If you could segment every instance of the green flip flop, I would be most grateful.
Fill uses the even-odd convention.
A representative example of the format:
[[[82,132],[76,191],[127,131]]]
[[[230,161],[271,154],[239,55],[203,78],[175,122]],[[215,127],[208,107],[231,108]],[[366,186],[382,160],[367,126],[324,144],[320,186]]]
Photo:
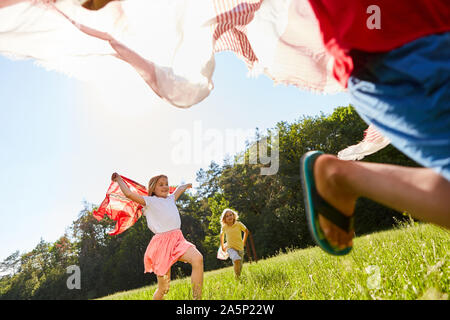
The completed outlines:
[[[325,251],[334,255],[346,255],[351,251],[352,247],[347,247],[342,250],[328,242],[319,224],[319,213],[344,231],[348,232],[353,229],[354,218],[345,216],[342,213],[327,202],[319,195],[316,189],[313,171],[316,158],[324,153],[320,151],[309,151],[303,155],[300,161],[301,171],[301,176],[307,220],[310,232],[315,242]]]

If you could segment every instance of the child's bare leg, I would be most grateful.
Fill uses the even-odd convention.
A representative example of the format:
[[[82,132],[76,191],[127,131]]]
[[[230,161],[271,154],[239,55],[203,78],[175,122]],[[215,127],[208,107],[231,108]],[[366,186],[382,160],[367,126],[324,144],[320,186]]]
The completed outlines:
[[[166,275],[162,276],[157,276],[158,283],[158,287],[153,296],[153,300],[163,300],[164,296],[169,292],[170,286],[170,268]]]
[[[323,155],[317,158],[314,168],[314,174],[318,193],[327,201],[334,206],[344,214],[349,216],[353,215],[356,199],[361,196],[368,198],[399,211],[407,211],[415,218],[426,222],[430,222],[450,229],[450,216],[449,212],[450,204],[450,182],[430,169],[422,168],[411,168],[392,165],[362,162],[342,161],[331,155]],[[352,232],[346,233],[320,215],[319,222],[326,236],[331,243],[342,248],[352,244]]]
[[[203,282],[203,257],[201,253],[194,247],[190,247],[186,252],[179,260],[181,261],[190,263],[192,267],[191,281],[192,285],[193,297],[196,301],[201,299]]]
[[[233,264],[234,264],[234,270],[236,278],[239,278],[240,277],[242,265],[241,260],[235,260]]]

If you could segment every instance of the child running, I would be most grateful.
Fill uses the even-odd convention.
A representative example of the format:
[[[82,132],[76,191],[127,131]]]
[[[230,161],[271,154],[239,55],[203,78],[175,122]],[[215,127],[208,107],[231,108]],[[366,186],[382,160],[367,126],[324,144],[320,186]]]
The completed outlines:
[[[192,187],[190,183],[178,187],[172,194],[169,194],[168,178],[164,175],[159,175],[151,178],[148,187],[148,196],[142,196],[138,193],[132,192],[124,182],[119,174],[114,172],[111,179],[119,184],[121,190],[127,198],[143,206],[143,214],[145,215],[149,229],[155,234],[152,238],[145,253],[144,258],[145,272],[153,272],[157,275],[158,287],[153,296],[153,300],[162,300],[169,290],[170,284],[170,269],[173,264],[178,261],[192,264],[192,272],[191,277],[193,298],[197,300],[201,299],[203,280],[203,257],[193,244],[185,240],[180,229],[181,225],[180,215],[176,206],[175,202],[185,190]]]
[[[322,0],[310,1],[319,20],[324,42],[339,63],[335,64],[335,75],[342,83],[347,85],[353,105],[363,120],[376,126],[380,133],[389,139],[393,146],[425,168],[415,168],[386,164],[344,161],[320,151],[308,151],[301,159],[301,171],[307,217],[312,236],[319,246],[327,252],[336,255],[346,255],[353,246],[355,205],[358,197],[365,197],[401,212],[407,212],[419,220],[450,228],[450,18],[447,1],[378,1],[374,7],[371,1],[342,1]],[[375,16],[383,26],[373,27],[366,20],[370,8],[376,12]]]
[[[239,279],[242,269],[243,260],[244,254],[244,249],[247,239],[249,232],[245,225],[238,220],[238,214],[234,211],[228,208],[223,211],[221,218],[221,223],[220,242],[221,248],[223,252],[227,252],[229,256],[233,263],[235,275],[236,279]],[[225,234],[227,238],[227,242],[228,243],[224,244],[224,238]],[[241,232],[244,232],[244,237],[242,238]]]

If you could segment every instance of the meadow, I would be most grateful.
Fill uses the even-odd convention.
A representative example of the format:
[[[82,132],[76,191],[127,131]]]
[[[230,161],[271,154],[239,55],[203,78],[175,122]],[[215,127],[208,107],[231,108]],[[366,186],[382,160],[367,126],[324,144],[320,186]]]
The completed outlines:
[[[450,291],[450,232],[434,225],[409,222],[400,225],[391,230],[355,237],[353,249],[347,256],[337,257],[327,254],[317,247],[295,250],[291,250],[254,263],[245,262],[241,278],[236,280],[231,266],[226,268],[205,272],[203,292],[203,299],[208,300],[379,300],[413,300],[417,299],[448,300]],[[165,296],[167,300],[183,300],[192,298],[190,278],[172,279],[169,293]],[[138,289],[116,293],[102,298],[108,300],[144,300],[152,299],[156,284]]]

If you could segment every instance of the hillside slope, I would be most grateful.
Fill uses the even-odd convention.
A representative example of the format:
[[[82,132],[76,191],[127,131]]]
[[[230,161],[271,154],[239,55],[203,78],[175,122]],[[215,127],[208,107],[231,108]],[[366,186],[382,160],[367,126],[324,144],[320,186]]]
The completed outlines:
[[[387,231],[354,238],[354,247],[349,255],[342,257],[335,257],[325,253],[317,247],[299,250],[294,250],[254,263],[245,263],[240,281],[235,279],[232,267],[206,272],[204,277],[203,298],[208,300],[261,299],[273,300],[308,299],[449,299],[450,287],[450,231],[428,224],[413,224]],[[171,280],[170,292],[166,296],[166,300],[178,300],[191,299],[190,278]],[[102,299],[117,299],[121,300],[136,299],[151,299],[157,286],[153,285],[104,297]]]

